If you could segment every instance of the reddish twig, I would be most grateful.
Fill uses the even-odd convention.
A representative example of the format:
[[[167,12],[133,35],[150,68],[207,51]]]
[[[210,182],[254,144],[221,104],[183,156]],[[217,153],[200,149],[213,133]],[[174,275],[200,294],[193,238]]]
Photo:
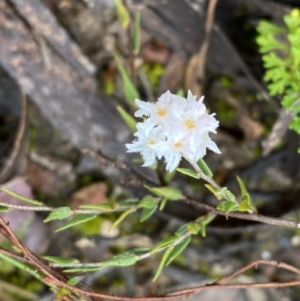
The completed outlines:
[[[286,287],[296,286],[300,285],[300,280],[296,280],[288,282],[279,283],[275,282],[263,283],[239,284],[222,284],[228,281],[250,269],[259,265],[270,265],[290,271],[300,276],[300,269],[297,268],[282,262],[259,260],[253,262],[218,280],[214,283],[199,287],[181,290],[161,297],[146,297],[136,298],[116,296],[108,295],[95,292],[88,287],[83,285],[74,287],[66,283],[68,279],[68,277],[52,268],[48,266],[47,262],[41,259],[24,246],[17,238],[2,218],[0,218],[0,232],[12,242],[12,244],[19,248],[25,257],[26,261],[36,267],[41,272],[45,274],[44,280],[49,284],[68,289],[74,294],[75,293],[80,296],[120,301],[149,301],[151,300],[156,301],[171,300],[178,297],[185,297],[188,295],[195,294],[205,290],[229,288],[227,289],[259,288]],[[19,260],[24,260],[24,258],[20,258],[14,254],[1,249],[1,252],[6,255]]]

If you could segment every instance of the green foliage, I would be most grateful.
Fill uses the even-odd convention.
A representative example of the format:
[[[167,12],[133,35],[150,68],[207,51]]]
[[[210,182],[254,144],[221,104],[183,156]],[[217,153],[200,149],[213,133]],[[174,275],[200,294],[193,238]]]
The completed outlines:
[[[1,190],[13,197],[19,200],[24,202],[29,203],[36,206],[43,206],[43,203],[36,200],[31,199],[27,198],[26,198],[15,193],[5,188],[0,186],[0,190]]]
[[[159,82],[162,76],[165,72],[165,67],[162,65],[158,63],[149,63],[143,65],[144,72],[145,72],[150,82],[153,89],[154,90],[156,90],[159,84]]]
[[[232,212],[230,211],[235,211],[239,209],[239,205],[237,203],[229,201],[224,201],[220,203],[217,207],[218,210],[225,211],[227,213]]]
[[[198,179],[201,177],[193,170],[186,168],[177,168],[176,170],[181,173],[185,175],[187,175],[193,178]]]
[[[65,265],[71,265],[79,262],[79,260],[75,258],[64,258],[52,256],[43,256],[43,260],[44,259],[53,263],[55,263]]]
[[[59,232],[63,230],[67,229],[79,224],[84,223],[97,217],[97,215],[95,214],[79,214],[76,216],[68,222],[63,226],[56,230],[55,232]]]
[[[300,110],[300,90],[299,86],[300,78],[300,22],[300,9],[293,9],[290,14],[285,15],[284,18],[285,27],[279,27],[267,21],[261,21],[257,28],[259,34],[257,40],[266,72],[265,73],[264,79],[268,84],[269,93],[273,96],[277,95],[281,96],[282,100],[281,103],[283,107],[293,113],[295,117],[290,124],[290,128],[300,134],[300,120],[299,116]],[[288,42],[282,43],[279,39],[281,37],[285,36]]]
[[[60,207],[52,211],[44,221],[45,223],[54,220],[61,220],[67,218],[73,214],[73,210],[69,207],[65,206],[66,207]]]
[[[115,1],[115,5],[118,18],[121,25],[125,28],[127,28],[130,22],[130,15],[125,5],[123,4],[122,0],[113,0]]]
[[[201,170],[206,176],[211,177],[213,176],[213,173],[212,172],[206,163],[203,159],[200,159],[197,163]]]
[[[119,71],[122,78],[123,83],[123,87],[125,96],[128,103],[134,107],[136,107],[136,105],[134,101],[137,98],[139,98],[139,94],[135,86],[130,78],[126,69],[123,65],[119,57],[115,52],[114,55],[114,59],[117,65],[117,67]]]
[[[160,196],[169,200],[174,201],[180,200],[184,198],[181,191],[175,188],[171,187],[150,187],[146,185],[145,186],[146,190],[147,189],[158,196]]]
[[[245,211],[251,213],[257,212],[257,210],[253,202],[252,201],[251,197],[246,188],[243,182],[240,177],[237,176],[237,180],[241,191],[241,201],[239,205],[239,211]]]
[[[136,122],[134,118],[133,118],[131,114],[127,113],[119,104],[117,107],[117,110],[124,121],[127,125],[128,127],[131,131],[133,134],[136,130]]]
[[[134,22],[133,39],[133,52],[136,56],[139,53],[140,49],[140,13],[138,10],[135,14]]]

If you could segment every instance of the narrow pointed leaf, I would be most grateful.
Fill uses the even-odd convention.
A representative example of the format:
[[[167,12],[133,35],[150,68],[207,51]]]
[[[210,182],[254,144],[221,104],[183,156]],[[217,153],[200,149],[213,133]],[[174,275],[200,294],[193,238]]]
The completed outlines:
[[[130,15],[126,7],[123,3],[122,0],[115,0],[115,5],[117,13],[117,14],[119,21],[122,26],[122,27],[127,28],[130,22]]]
[[[165,198],[169,200],[178,201],[176,200],[184,199],[184,196],[183,196],[181,191],[178,189],[171,187],[150,187],[146,185],[145,184],[145,188],[157,195]]]
[[[151,249],[151,253],[153,253],[159,249],[164,247],[168,245],[173,243],[174,242],[180,238],[176,235],[172,235],[174,236],[171,236],[158,243],[158,244]]]
[[[136,56],[139,53],[140,49],[140,13],[138,10],[135,14],[134,24],[133,39],[133,52]]]
[[[85,209],[98,210],[109,211],[113,209],[114,208],[110,205],[112,204],[104,203],[102,204],[89,204],[81,205],[80,208]]]
[[[176,170],[181,173],[189,176],[196,179],[199,179],[200,177],[194,170],[186,168],[177,168]]]
[[[168,261],[169,256],[174,248],[175,247],[171,247],[167,249],[163,256],[158,268],[154,277],[153,280],[154,281],[158,278],[161,273],[164,266],[165,266],[167,259]]]
[[[140,222],[143,222],[153,215],[156,211],[158,207],[158,205],[156,205],[151,208],[145,208],[142,210],[141,219],[140,217]]]
[[[115,52],[114,57],[118,69],[122,78],[124,90],[124,92],[127,102],[134,107],[136,107],[136,105],[134,101],[137,98],[139,98],[139,94],[136,89],[128,74],[128,73],[122,64],[119,58]]]
[[[43,260],[44,259],[51,262],[63,265],[71,265],[79,262],[79,260],[75,258],[64,258],[53,256],[43,256]]]
[[[117,220],[113,223],[108,232],[120,224],[127,216],[137,210],[135,209],[137,208],[131,208],[127,210],[121,214]]]
[[[72,215],[73,214],[73,210],[69,207],[65,206],[66,207],[60,207],[52,211],[44,221],[44,223],[54,220],[60,220],[65,219]]]
[[[131,206],[137,205],[139,203],[139,199],[135,198],[130,198],[132,199],[127,199],[118,203],[118,205],[122,207]]]
[[[206,163],[203,159],[200,159],[197,163],[200,168],[205,175],[209,177],[212,177],[213,173],[212,172]]]
[[[55,232],[58,232],[69,228],[79,224],[84,223],[93,219],[97,217],[97,215],[95,214],[79,214],[76,216],[68,222],[63,226],[56,230]]]
[[[242,180],[238,175],[237,178],[236,176],[241,192],[241,194],[242,196],[247,194],[248,192],[243,181]]]
[[[125,122],[132,133],[136,132],[136,120],[119,105],[117,106],[117,110],[124,121]]]
[[[221,198],[218,194],[217,196],[217,192],[218,190],[210,184],[205,184],[204,186],[209,190],[216,196],[219,201],[222,197]]]
[[[178,238],[179,237],[189,232],[187,224],[183,225],[175,232],[175,234]]]
[[[21,201],[32,204],[33,205],[39,206],[43,206],[44,205],[43,203],[36,200],[31,199],[23,197],[5,188],[0,186],[0,190],[1,190],[13,197]]]
[[[168,259],[166,263],[166,265],[169,265],[178,255],[182,253],[185,248],[187,247],[191,240],[191,236],[187,236],[183,241],[176,245],[170,253]]]
[[[161,202],[159,207],[159,211],[162,211],[165,207],[167,203],[168,199],[166,198],[164,198]]]
[[[200,227],[201,235],[204,237],[206,237],[206,225],[205,224],[201,224]]]

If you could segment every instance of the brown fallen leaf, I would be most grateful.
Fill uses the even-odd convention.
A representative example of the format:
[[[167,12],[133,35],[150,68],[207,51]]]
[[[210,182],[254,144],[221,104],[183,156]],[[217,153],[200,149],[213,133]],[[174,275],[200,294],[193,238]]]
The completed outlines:
[[[86,186],[85,186],[76,192],[75,192],[71,198],[71,207],[76,208],[82,205],[87,204],[98,204],[107,202],[107,196],[106,196],[108,188],[107,189],[107,184],[103,182],[96,182],[98,183],[93,183]]]

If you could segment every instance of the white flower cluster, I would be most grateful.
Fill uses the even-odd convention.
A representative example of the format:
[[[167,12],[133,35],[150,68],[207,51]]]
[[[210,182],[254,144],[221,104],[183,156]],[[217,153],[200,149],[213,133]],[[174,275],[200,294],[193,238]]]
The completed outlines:
[[[154,164],[156,158],[160,159],[164,158],[166,163],[166,170],[172,172],[179,164],[182,157],[193,164],[205,156],[207,148],[217,153],[221,153],[219,149],[209,136],[209,132],[215,133],[219,123],[213,116],[216,114],[207,114],[206,107],[203,103],[203,96],[197,101],[195,96],[189,90],[187,98],[180,97],[167,91],[160,97],[156,103],[145,102],[137,99],[135,101],[139,108],[135,113],[135,117],[146,117],[143,122],[137,123],[137,131],[134,135],[138,138],[130,144],[126,144],[127,152],[140,152],[145,161],[143,166],[150,166]]]

